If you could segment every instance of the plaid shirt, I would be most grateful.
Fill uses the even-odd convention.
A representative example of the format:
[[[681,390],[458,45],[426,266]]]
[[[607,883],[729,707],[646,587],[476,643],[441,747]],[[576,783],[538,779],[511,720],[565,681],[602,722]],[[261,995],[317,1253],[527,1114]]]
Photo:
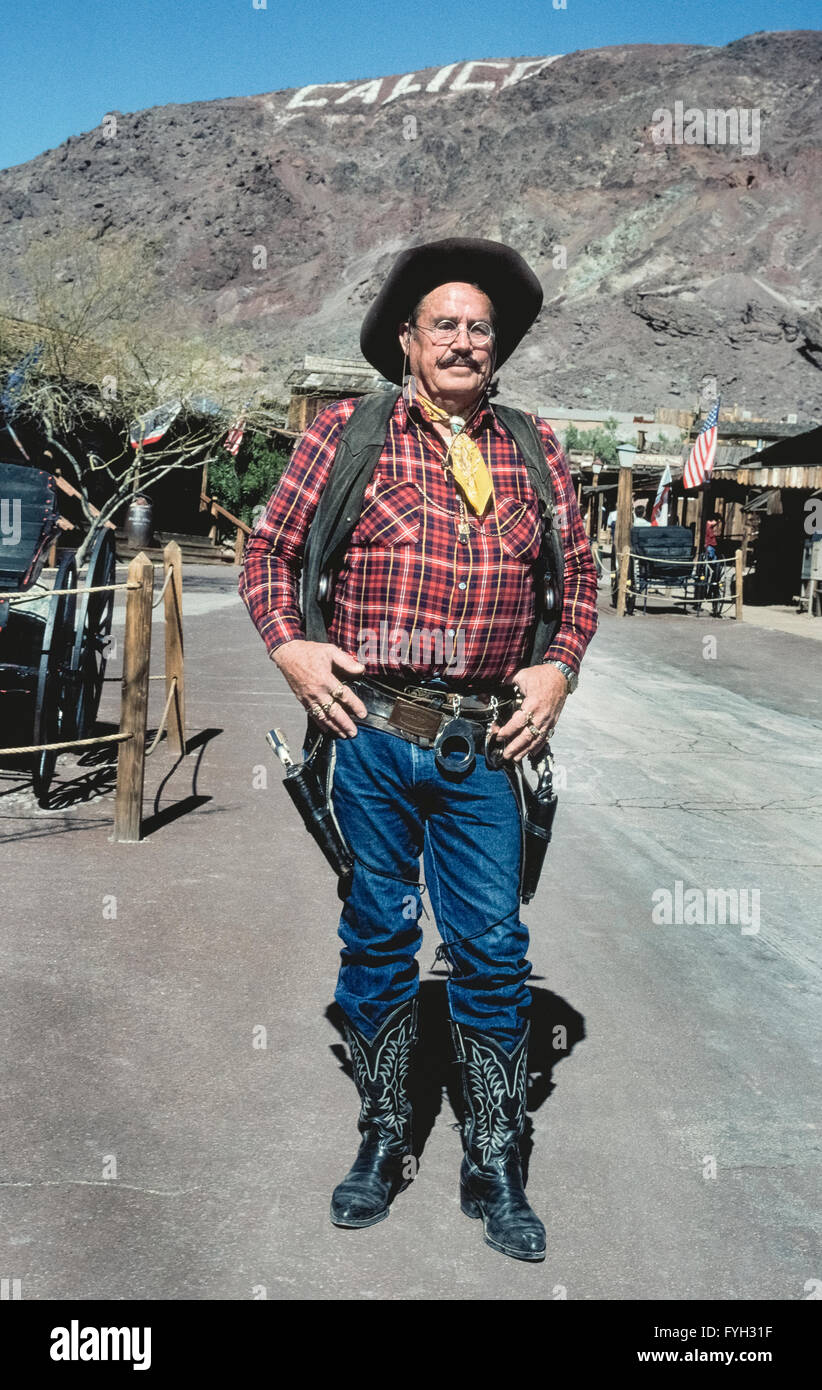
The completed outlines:
[[[535,608],[532,568],[541,544],[537,500],[515,444],[486,399],[466,429],[481,450],[493,479],[494,495],[482,520],[467,509],[468,537],[461,541],[458,490],[453,478],[442,469],[447,447],[419,410],[400,397],[390,418],[385,447],[365,494],[363,508],[336,580],[329,640],[362,660],[369,675],[446,676],[508,683],[527,657]],[[249,537],[237,588],[270,653],[283,643],[306,636],[297,592],[306,538],[343,429],[358,401],[346,398],[322,410],[302,436],[273,496]],[[597,625],[597,575],[567,465],[549,423],[535,419],[549,465],[565,555],[565,594],[561,626],[544,659],[560,659],[576,671]]]

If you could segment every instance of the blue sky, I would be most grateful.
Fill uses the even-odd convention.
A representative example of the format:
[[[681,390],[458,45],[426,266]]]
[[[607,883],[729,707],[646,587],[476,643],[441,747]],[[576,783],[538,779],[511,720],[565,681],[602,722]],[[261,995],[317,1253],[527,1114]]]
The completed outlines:
[[[307,84],[407,72],[460,59],[544,55],[625,43],[699,43],[719,45],[754,31],[820,28],[819,0],[690,0],[682,5],[652,3],[648,0],[566,0],[564,10],[557,0],[477,0],[453,4],[437,0],[257,0],[228,0],[6,0],[2,31],[3,80],[0,107],[0,168],[20,163],[97,124],[109,110],[133,111],[154,105],[270,91]]]

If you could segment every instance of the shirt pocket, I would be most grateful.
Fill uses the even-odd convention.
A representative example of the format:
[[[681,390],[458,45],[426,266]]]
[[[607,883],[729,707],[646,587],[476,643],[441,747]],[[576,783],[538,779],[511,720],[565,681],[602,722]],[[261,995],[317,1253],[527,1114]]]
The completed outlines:
[[[400,482],[385,486],[374,496],[367,498],[359,520],[351,537],[351,545],[386,547],[418,544],[421,522],[421,501],[419,491],[412,483]]]
[[[497,497],[497,515],[499,523],[499,535],[501,546],[506,554],[525,563],[533,563],[539,555],[541,535],[539,511],[535,501],[524,500],[513,497]]]

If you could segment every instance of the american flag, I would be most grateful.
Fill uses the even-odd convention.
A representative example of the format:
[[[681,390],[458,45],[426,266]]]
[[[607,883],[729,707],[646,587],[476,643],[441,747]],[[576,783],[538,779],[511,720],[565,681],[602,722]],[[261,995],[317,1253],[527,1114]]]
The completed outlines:
[[[653,504],[651,519],[651,524],[655,526],[668,526],[668,511],[671,492],[672,478],[670,468],[667,464],[660,480],[655,500]]]
[[[720,400],[717,398],[697,438],[683,471],[683,489],[691,489],[699,487],[711,474],[716,453],[718,418]]]
[[[130,443],[135,450],[159,441],[168,431],[182,409],[182,401],[175,400],[164,404],[135,419],[130,426]]]
[[[224,447],[231,455],[236,456],[239,450],[245,431],[246,419],[242,416],[229,431],[224,442]]]

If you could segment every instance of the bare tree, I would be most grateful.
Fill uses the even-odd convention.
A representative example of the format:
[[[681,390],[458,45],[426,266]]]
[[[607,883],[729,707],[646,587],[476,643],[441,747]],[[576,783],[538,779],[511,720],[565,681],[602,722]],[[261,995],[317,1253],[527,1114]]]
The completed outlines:
[[[55,465],[77,490],[88,531],[77,552],[81,564],[102,527],[122,514],[137,489],[146,493],[173,469],[202,467],[216,458],[230,422],[243,414],[251,430],[271,427],[271,410],[246,398],[247,387],[227,372],[224,358],[215,347],[192,335],[171,338],[146,319],[145,307],[151,293],[150,248],[129,245],[110,250],[65,234],[41,243],[24,257],[21,278],[24,287],[0,319],[0,366],[10,367],[20,359],[20,346],[40,345],[41,351],[16,382],[11,408],[15,419],[33,427],[50,451]],[[166,437],[148,447],[132,447],[132,426],[160,405],[179,402],[179,411]],[[82,443],[94,429],[119,439],[121,444],[105,460]]]

